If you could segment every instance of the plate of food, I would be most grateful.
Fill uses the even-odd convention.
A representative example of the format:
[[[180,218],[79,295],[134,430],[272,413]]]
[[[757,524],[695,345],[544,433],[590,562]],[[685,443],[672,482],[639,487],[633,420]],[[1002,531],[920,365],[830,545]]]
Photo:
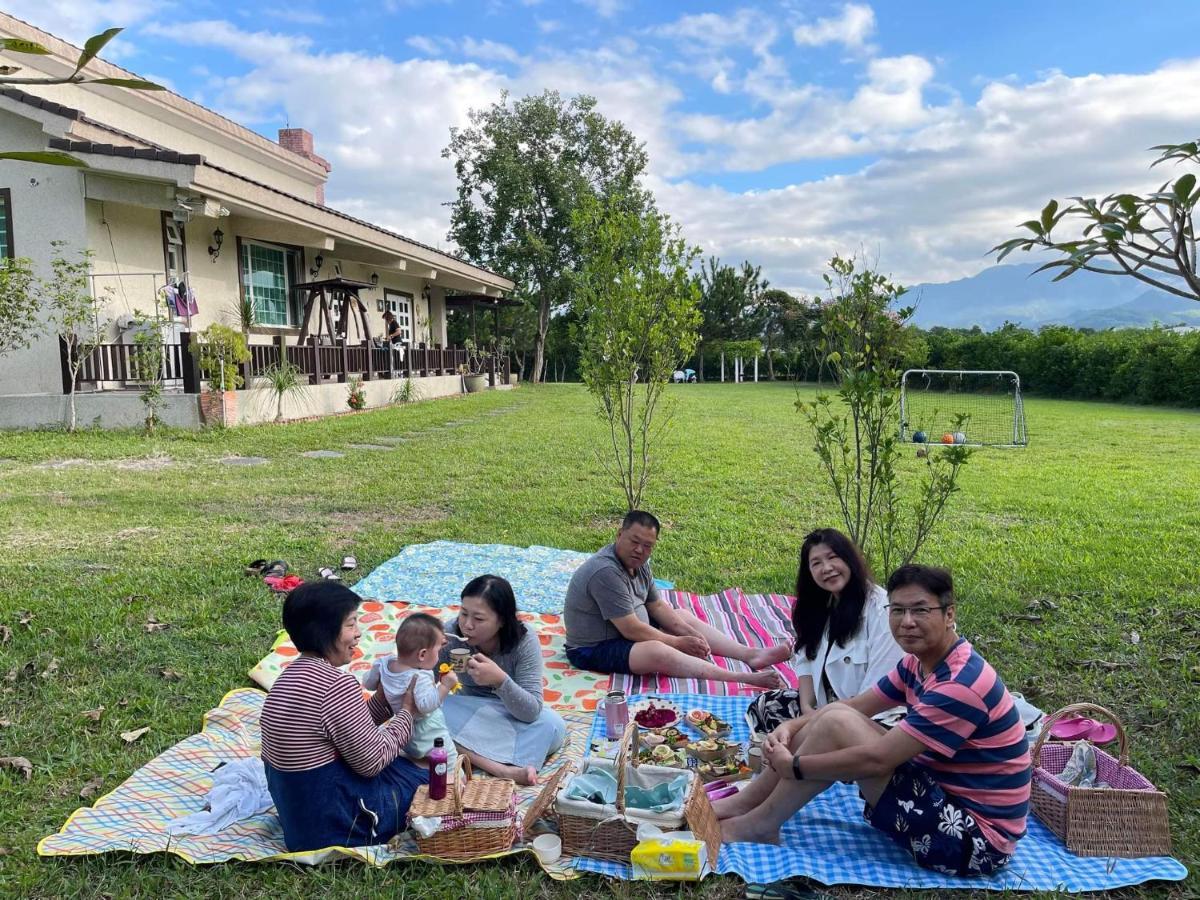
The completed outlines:
[[[719,779],[728,782],[735,781],[750,777],[753,773],[746,761],[740,757],[736,756],[728,759],[700,763],[697,768],[697,774],[705,784]]]
[[[690,743],[691,738],[677,726],[669,726],[657,734],[663,738],[663,742],[674,749],[686,747]]]
[[[732,731],[732,726],[706,710],[694,709],[687,714],[687,724],[694,728],[707,738],[727,737]]]
[[[638,763],[644,764],[680,768],[688,768],[688,759],[686,751],[673,749],[663,743],[657,746],[640,749],[638,756]]]
[[[704,739],[688,744],[687,753],[702,762],[711,762],[736,758],[740,753],[742,749],[740,744],[718,739]]]
[[[682,713],[677,705],[667,700],[659,699],[647,699],[634,704],[630,708],[630,721],[636,724],[639,728],[653,732],[659,732],[677,725],[682,721]]]

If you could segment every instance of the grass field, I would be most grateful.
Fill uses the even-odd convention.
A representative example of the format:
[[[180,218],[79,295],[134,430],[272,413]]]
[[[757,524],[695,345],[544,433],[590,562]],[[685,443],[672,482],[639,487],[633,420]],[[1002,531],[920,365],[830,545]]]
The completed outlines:
[[[477,395],[314,422],[197,434],[28,433],[0,435],[0,626],[0,695],[0,756],[24,755],[35,764],[31,782],[0,769],[0,896],[362,897],[651,896],[655,890],[592,878],[557,886],[524,859],[445,869],[420,863],[374,871],[352,864],[306,869],[285,865],[224,865],[197,869],[167,857],[42,861],[33,848],[77,807],[80,787],[97,775],[108,792],[150,757],[198,729],[202,715],[263,655],[279,625],[279,601],[240,572],[244,562],[261,556],[286,559],[303,575],[352,551],[367,571],[409,543],[439,538],[594,549],[610,539],[623,502],[589,449],[603,436],[586,393],[575,385]],[[952,566],[961,590],[960,625],[1008,681],[1047,710],[1077,699],[1095,700],[1120,712],[1131,732],[1133,763],[1169,793],[1176,853],[1194,872],[1182,887],[1128,892],[1128,896],[1196,896],[1200,887],[1200,413],[1109,405],[1027,400],[1030,448],[979,453],[968,465],[949,517],[922,559]],[[790,590],[800,539],[814,526],[839,524],[796,411],[792,386],[675,385],[676,423],[645,502],[666,524],[655,557],[656,572],[690,589]],[[343,459],[302,459],[299,452],[406,434],[410,438],[391,452],[347,450]],[[713,878],[684,896],[741,897],[740,881]],[[264,456],[268,464],[242,468],[219,463],[228,454]],[[131,746],[118,733],[148,725],[152,730]],[[99,724],[80,712],[104,705]],[[171,627],[147,634],[151,616]],[[159,676],[165,666],[183,676],[174,682]]]

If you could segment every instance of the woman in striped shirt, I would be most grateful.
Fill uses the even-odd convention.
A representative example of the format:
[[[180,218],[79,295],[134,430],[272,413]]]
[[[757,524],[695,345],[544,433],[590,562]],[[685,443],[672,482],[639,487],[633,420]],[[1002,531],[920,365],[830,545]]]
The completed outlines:
[[[411,689],[396,717],[380,691],[365,702],[358,679],[340,668],[348,664],[361,636],[356,620],[360,597],[341,583],[324,580],[302,585],[289,593],[283,604],[283,625],[301,655],[284,670],[269,691],[261,716],[262,752],[269,788],[281,822],[286,848],[294,852],[334,846],[358,846],[382,843],[406,827],[407,812],[416,788],[428,780],[427,772],[400,754],[411,733],[414,704]]]

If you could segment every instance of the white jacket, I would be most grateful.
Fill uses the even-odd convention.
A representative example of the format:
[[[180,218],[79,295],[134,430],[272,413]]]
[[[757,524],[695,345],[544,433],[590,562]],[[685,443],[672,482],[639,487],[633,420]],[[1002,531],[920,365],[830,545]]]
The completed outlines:
[[[818,708],[836,699],[847,700],[869,689],[897,666],[904,653],[895,640],[889,627],[887,607],[888,599],[886,590],[875,584],[864,602],[861,626],[842,648],[835,643],[830,649],[828,626],[818,646],[815,658],[811,661],[803,651],[794,656],[791,665],[797,676],[809,675],[812,679]],[[826,675],[837,697],[826,697],[822,669]]]

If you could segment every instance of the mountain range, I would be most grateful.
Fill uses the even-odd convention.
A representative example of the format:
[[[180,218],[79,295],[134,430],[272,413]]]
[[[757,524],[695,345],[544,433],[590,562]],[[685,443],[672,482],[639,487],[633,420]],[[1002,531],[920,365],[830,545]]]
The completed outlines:
[[[1033,329],[1050,324],[1063,324],[1078,328],[1145,327],[1153,325],[1200,325],[1200,304],[1148,286],[1134,278],[1103,275],[1081,271],[1057,283],[1051,281],[1058,270],[1034,274],[1038,264],[992,266],[971,277],[944,283],[924,283],[911,288],[901,302],[917,305],[913,321],[922,328],[937,326],[994,329],[1009,321]]]

